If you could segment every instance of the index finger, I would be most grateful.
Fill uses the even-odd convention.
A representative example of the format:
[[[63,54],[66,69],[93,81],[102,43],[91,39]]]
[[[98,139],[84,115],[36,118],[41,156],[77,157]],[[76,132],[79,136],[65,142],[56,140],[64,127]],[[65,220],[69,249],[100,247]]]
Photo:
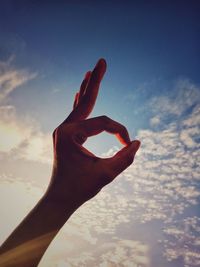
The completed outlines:
[[[113,120],[106,116],[101,116],[97,117],[85,120],[81,122],[80,123],[79,125],[85,136],[86,137],[88,137],[96,135],[104,131],[115,135],[120,142],[124,145],[126,145],[130,144],[131,141],[130,140],[129,134],[125,126]]]

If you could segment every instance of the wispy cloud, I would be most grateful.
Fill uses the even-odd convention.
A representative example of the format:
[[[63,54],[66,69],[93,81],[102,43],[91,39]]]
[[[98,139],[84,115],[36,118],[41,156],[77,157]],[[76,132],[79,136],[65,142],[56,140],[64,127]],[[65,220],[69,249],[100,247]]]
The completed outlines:
[[[15,107],[9,104],[8,98],[12,92],[25,83],[30,80],[35,78],[37,75],[37,73],[31,73],[26,70],[17,69],[13,67],[13,63],[14,57],[10,57],[6,62],[0,62],[0,141],[0,152],[9,153],[16,158],[26,159],[34,161],[38,161],[42,162],[47,163],[51,162],[52,156],[51,134],[41,132],[38,122],[36,120],[27,116],[19,116]]]
[[[157,126],[160,124],[161,120],[159,116],[160,115],[157,115],[153,117],[150,119],[150,124],[152,127]]]
[[[151,99],[150,104],[151,109],[157,116],[157,112],[161,116],[173,115],[178,116],[182,115],[185,111],[193,105],[197,104],[199,102],[200,98],[200,92],[199,88],[190,81],[187,79],[179,79],[174,85],[174,87],[171,94],[170,93],[171,90],[169,90],[169,95],[167,96],[163,96],[163,95],[158,97],[156,96]]]
[[[0,61],[0,101],[5,100],[6,97],[13,91],[17,88],[24,84],[28,81],[34,79],[37,75],[37,73],[31,73],[28,71],[24,69],[17,69],[13,67],[12,68],[11,62],[13,61],[13,57],[11,57],[6,61],[4,62]]]
[[[15,158],[19,158],[24,159],[46,163],[51,163],[52,159],[52,138],[50,133],[43,133],[40,129],[40,127],[37,121],[31,118],[19,117],[16,112],[14,106],[5,105],[0,107],[0,152],[8,153]]]

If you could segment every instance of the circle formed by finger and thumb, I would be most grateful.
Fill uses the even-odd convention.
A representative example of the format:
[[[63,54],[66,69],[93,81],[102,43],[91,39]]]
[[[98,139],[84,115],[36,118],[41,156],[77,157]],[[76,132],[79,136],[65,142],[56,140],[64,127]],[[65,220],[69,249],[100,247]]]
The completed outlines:
[[[101,116],[99,117],[98,117],[86,120],[79,123],[81,131],[85,134],[84,135],[88,137],[96,135],[104,131],[115,135],[118,139],[125,147],[124,147],[112,157],[107,159],[102,159],[110,170],[109,172],[111,176],[107,178],[111,180],[113,179],[119,174],[123,171],[133,162],[134,158],[135,155],[140,146],[140,141],[136,140],[135,140],[131,142],[130,139],[127,129],[121,124],[113,120],[106,116]]]
[[[100,116],[98,117],[97,117],[85,120],[80,122],[79,124],[81,131],[83,131],[86,136],[88,137],[96,135],[104,131],[109,132],[107,133],[115,134],[115,135],[120,142],[124,145],[127,145],[131,143],[130,138],[127,130],[126,127],[119,123],[113,120],[106,116]]]

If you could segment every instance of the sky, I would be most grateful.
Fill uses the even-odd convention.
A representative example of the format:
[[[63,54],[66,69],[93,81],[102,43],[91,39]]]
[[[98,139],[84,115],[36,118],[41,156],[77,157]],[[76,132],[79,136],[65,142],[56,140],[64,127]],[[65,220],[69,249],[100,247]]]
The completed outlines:
[[[200,212],[199,208],[200,196],[199,186],[200,178],[200,79],[199,75],[200,63],[200,3],[196,1],[97,1],[20,1],[1,0],[0,5],[0,197],[1,228],[0,239],[1,243],[37,202],[45,191],[50,180],[52,159],[52,132],[67,116],[71,111],[74,97],[86,72],[92,69],[99,58],[105,58],[107,62],[107,71],[102,82],[96,105],[90,117],[106,115],[126,126],[132,139],[140,139],[142,144],[133,164],[111,184],[101,191],[99,195],[81,207],[70,219],[58,235],[43,258],[39,266],[62,267],[90,266],[111,267],[192,267],[200,265]],[[122,147],[113,136],[104,133],[87,141],[85,146],[98,156],[105,157],[112,155]]]

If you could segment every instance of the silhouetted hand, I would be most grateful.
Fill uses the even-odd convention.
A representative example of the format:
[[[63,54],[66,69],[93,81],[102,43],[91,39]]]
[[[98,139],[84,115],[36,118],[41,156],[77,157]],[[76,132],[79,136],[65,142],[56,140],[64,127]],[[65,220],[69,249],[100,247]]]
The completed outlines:
[[[140,146],[140,142],[136,140],[131,142],[126,128],[122,125],[105,116],[87,119],[93,108],[96,100],[100,83],[106,70],[106,60],[100,59],[93,71],[87,73],[81,85],[80,91],[76,94],[74,104],[74,109],[68,117],[60,126],[56,128],[53,134],[54,154],[54,159],[52,177],[51,182],[45,194],[36,205],[1,246],[0,251],[0,266],[21,267],[36,267],[40,261],[47,248],[58,232],[78,207],[86,201],[96,195],[104,186],[112,181],[115,177],[129,166],[133,161],[135,154]],[[111,158],[106,159],[102,159],[94,155],[82,146],[88,137],[99,134],[104,130],[115,135],[124,146],[124,148]]]
[[[104,186],[112,181],[119,174],[124,170],[133,162],[135,154],[140,146],[140,142],[136,140],[131,142],[126,128],[118,122],[112,120],[106,116],[102,116],[89,119],[87,118],[93,109],[97,97],[100,84],[106,70],[106,63],[104,59],[100,59],[92,72],[87,72],[85,77],[81,85],[80,90],[75,97],[73,110],[65,121],[59,126],[55,130],[53,134],[54,152],[54,160],[52,180],[48,192],[51,197],[56,201],[60,201],[60,203],[65,205],[65,201],[70,202],[73,206],[77,207],[97,194]],[[88,137],[96,135],[103,131],[114,134],[125,147],[112,157],[104,159],[96,156],[82,146]]]

